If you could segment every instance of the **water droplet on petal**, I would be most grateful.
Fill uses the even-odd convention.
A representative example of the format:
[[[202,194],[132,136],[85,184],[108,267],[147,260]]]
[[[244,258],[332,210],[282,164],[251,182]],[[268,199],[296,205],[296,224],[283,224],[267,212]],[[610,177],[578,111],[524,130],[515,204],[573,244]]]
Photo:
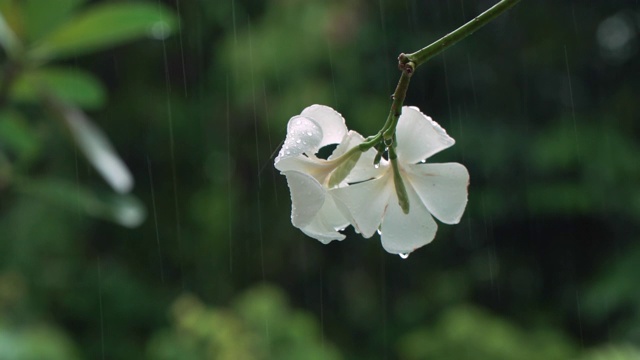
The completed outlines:
[[[295,141],[297,142],[295,143],[300,144],[301,142],[301,140],[299,139]]]
[[[423,164],[426,163],[426,159],[424,159],[419,162]]]
[[[407,259],[409,257],[409,253],[400,253],[399,256],[403,259]]]
[[[308,135],[306,136],[312,136],[313,135],[312,132],[308,131],[306,134]]]
[[[380,229],[377,229],[377,232],[381,237],[382,233]]]
[[[379,164],[375,164],[374,167],[375,168],[377,169],[381,166]]]
[[[286,150],[288,151],[285,151],[286,155],[290,155],[290,151]]]

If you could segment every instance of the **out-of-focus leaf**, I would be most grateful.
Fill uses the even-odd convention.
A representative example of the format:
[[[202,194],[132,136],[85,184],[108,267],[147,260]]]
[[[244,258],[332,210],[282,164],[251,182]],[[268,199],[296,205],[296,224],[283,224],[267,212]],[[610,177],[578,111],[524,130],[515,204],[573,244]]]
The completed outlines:
[[[9,323],[0,321],[0,358],[5,359],[49,359],[54,360],[61,359],[78,359],[79,357],[74,345],[67,335],[58,329],[51,326],[42,324],[17,328],[12,328]]]
[[[398,351],[401,359],[456,359],[469,358],[470,353],[474,355],[470,358],[477,359],[506,360],[513,359],[525,360],[550,359],[575,359],[576,350],[572,343],[568,341],[565,335],[551,328],[541,330],[537,328],[525,330],[512,323],[473,306],[462,305],[457,307],[452,307],[442,314],[439,320],[426,327],[413,330],[402,337],[399,343]]]
[[[0,113],[0,149],[5,148],[16,153],[19,157],[29,157],[36,153],[38,149],[38,139],[23,119],[18,114],[13,112],[4,111]]]
[[[80,210],[89,215],[111,221],[126,227],[135,227],[141,224],[144,220],[146,216],[146,211],[144,205],[136,198],[130,195],[108,194],[99,194],[79,185],[56,179],[46,179],[48,180],[28,181],[20,182],[17,186],[18,190],[26,194],[39,197],[72,210]]]
[[[78,6],[87,0],[26,0],[23,5],[23,9],[26,31],[26,41],[32,42],[41,38],[61,24],[69,16],[70,12]]]
[[[21,50],[21,46],[20,42],[15,33],[10,26],[0,11],[0,44],[10,56],[13,56]]]
[[[133,178],[129,170],[113,148],[109,140],[103,132],[79,109],[60,100],[50,95],[48,99],[52,106],[68,127],[72,135],[78,146],[88,160],[114,190],[120,193],[125,193],[130,191],[133,186]]]
[[[27,71],[18,78],[12,88],[11,95],[12,99],[16,101],[32,103],[38,103],[41,99],[41,91],[46,90],[53,93],[62,100],[72,103],[83,108],[92,109],[101,107],[105,102],[106,96],[106,92],[102,84],[90,73],[81,70],[68,68],[53,68],[40,68]]]
[[[270,286],[260,286],[249,290],[237,300],[232,308],[209,308],[197,298],[190,295],[183,295],[173,304],[174,327],[157,333],[148,345],[149,358],[158,359],[261,359],[266,358],[285,359],[334,360],[343,358],[336,347],[328,341],[321,340],[322,335],[315,318],[304,312],[291,307],[281,290]],[[269,332],[265,337],[264,325],[269,323]]]
[[[588,351],[584,356],[580,357],[580,360],[633,360],[640,359],[640,349],[637,347],[630,344],[624,344],[620,345],[612,344],[610,345],[602,346],[598,348]]]
[[[95,6],[71,19],[37,44],[32,50],[30,54],[32,58],[43,60],[66,57],[84,54],[138,38],[148,36],[158,39],[164,39],[175,29],[177,21],[172,12],[156,4],[134,3],[109,4]]]
[[[640,246],[637,246],[637,239],[631,247],[626,248],[619,252],[615,260],[603,266],[599,274],[589,285],[585,293],[583,302],[584,308],[593,320],[601,322],[616,313],[627,312],[627,317],[632,324],[640,318],[640,289],[637,285],[637,278],[628,276],[630,274],[635,273],[640,262]]]

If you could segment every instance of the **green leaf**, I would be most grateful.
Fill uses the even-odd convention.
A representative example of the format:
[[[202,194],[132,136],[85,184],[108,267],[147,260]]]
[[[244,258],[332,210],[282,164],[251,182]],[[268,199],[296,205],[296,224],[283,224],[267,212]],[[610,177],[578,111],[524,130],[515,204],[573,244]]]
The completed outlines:
[[[127,195],[98,193],[80,185],[57,179],[47,179],[43,180],[25,180],[16,182],[16,186],[17,190],[23,193],[46,200],[54,204],[62,206],[70,210],[75,211],[80,210],[91,216],[111,221],[126,227],[135,227],[141,224],[144,220],[146,216],[146,211],[144,205],[135,197]]]
[[[171,11],[157,4],[139,3],[107,3],[94,6],[71,19],[49,35],[33,48],[30,54],[31,58],[41,60],[59,59],[88,53],[147,36],[158,39],[164,39],[176,28],[177,20]]]
[[[73,10],[79,5],[87,0],[23,0],[23,9],[26,32],[26,41],[31,43],[45,36],[65,21]]]
[[[37,103],[41,100],[41,94],[43,90],[56,94],[56,96],[65,101],[86,109],[95,109],[103,106],[106,99],[106,92],[101,82],[90,73],[76,69],[47,67],[49,68],[39,68],[27,71],[20,76],[12,88],[11,95],[12,100],[20,102]]]
[[[38,138],[36,136],[23,118],[18,113],[3,111],[5,112],[0,112],[0,149],[5,148],[15,153],[21,158],[29,158],[36,154],[39,148]]]

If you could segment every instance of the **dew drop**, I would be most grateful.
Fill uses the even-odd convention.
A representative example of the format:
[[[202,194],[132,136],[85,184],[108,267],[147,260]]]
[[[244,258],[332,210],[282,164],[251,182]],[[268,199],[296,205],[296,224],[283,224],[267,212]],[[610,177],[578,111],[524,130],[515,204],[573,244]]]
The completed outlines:
[[[376,169],[377,169],[381,166],[379,164],[375,164],[374,167]]]
[[[382,233],[380,229],[377,229],[377,232],[381,237]]]
[[[399,256],[403,259],[407,259],[409,257],[409,253],[400,253]]]
[[[306,134],[309,136],[312,136],[313,135],[312,132],[308,131]]]
[[[290,155],[290,151],[287,150],[285,153],[286,155]]]
[[[426,159],[424,159],[419,162],[423,164],[426,163]]]
[[[299,139],[295,141],[297,142],[295,143],[300,144],[301,142],[301,140]]]

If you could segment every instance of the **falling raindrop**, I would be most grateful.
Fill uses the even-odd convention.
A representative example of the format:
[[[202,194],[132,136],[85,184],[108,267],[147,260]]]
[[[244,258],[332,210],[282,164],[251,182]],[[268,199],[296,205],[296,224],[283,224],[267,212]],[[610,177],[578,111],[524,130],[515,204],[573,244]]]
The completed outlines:
[[[407,259],[409,257],[409,253],[400,253],[399,256],[403,259]]]

